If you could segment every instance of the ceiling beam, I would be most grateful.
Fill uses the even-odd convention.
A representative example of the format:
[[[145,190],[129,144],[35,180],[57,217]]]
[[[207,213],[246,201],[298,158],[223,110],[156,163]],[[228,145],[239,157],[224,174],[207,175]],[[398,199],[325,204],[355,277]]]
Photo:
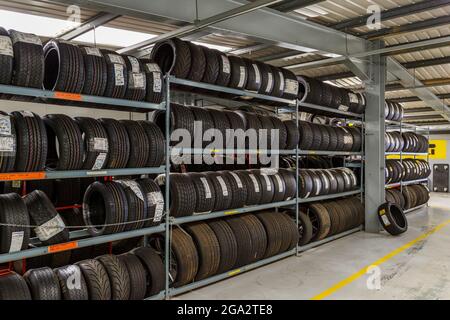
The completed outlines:
[[[277,10],[281,12],[288,12],[296,10],[313,5],[326,1],[324,0],[293,0],[282,3],[274,5],[269,8],[271,8]]]
[[[423,85],[422,87],[426,87],[428,88],[433,87],[437,87],[441,86],[450,85],[450,78],[441,78],[439,79],[429,79],[423,80],[421,81]],[[395,91],[411,89],[414,87],[404,87],[400,84],[398,83],[394,83],[392,84],[388,84],[386,87],[386,91]]]
[[[73,28],[69,30],[66,30],[57,35],[57,38],[67,41],[72,40],[94,29],[107,23],[120,17],[120,15],[105,12],[101,12],[89,19],[78,26]]]
[[[383,38],[387,36],[393,36],[397,35],[416,31],[440,26],[445,25],[450,23],[450,16],[447,15],[439,17],[430,19],[422,21],[415,22],[399,26],[385,28],[378,30],[371,31],[363,34],[359,34],[357,35],[365,39],[372,40]]]
[[[399,98],[389,99],[391,101],[400,103],[413,102],[418,102],[422,100],[418,97],[416,96],[412,96],[410,97],[403,97]],[[435,95],[441,100],[450,99],[450,93],[445,93],[447,94],[441,94]]]
[[[381,12],[381,21],[384,21],[404,16],[415,14],[421,12],[426,11],[445,6],[450,4],[450,0],[425,0],[420,2],[407,5],[386,10]],[[335,24],[329,25],[329,27],[339,30],[346,30],[357,27],[366,25],[367,21],[373,14],[368,14],[366,15],[346,20]]]

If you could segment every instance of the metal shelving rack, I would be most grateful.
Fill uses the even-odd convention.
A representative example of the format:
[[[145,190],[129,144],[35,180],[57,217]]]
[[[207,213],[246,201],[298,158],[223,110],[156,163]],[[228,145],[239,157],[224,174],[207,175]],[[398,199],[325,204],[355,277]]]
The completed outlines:
[[[295,199],[276,203],[272,203],[205,214],[179,218],[173,218],[169,217],[170,207],[170,155],[172,151],[170,144],[170,107],[172,84],[205,89],[215,92],[226,93],[242,97],[249,97],[271,102],[275,102],[285,107],[289,107],[282,112],[289,112],[293,115],[298,127],[298,115],[301,104],[297,101],[266,96],[243,90],[239,90],[165,76],[165,101],[159,104],[98,97],[11,86],[0,85],[0,93],[39,98],[41,103],[62,104],[66,107],[71,107],[119,110],[126,112],[140,112],[145,113],[156,110],[165,110],[166,164],[157,168],[137,168],[109,169],[94,171],[84,170],[62,171],[23,172],[0,174],[0,181],[22,181],[48,179],[58,179],[158,174],[165,174],[166,178],[165,189],[165,220],[160,226],[135,230],[114,234],[91,237],[86,229],[69,232],[70,242],[48,246],[43,246],[37,238],[30,239],[31,248],[14,253],[0,254],[0,264],[71,250],[92,246],[135,237],[144,237],[144,243],[148,245],[148,236],[159,233],[165,233],[165,256],[170,257],[171,233],[172,227],[190,222],[206,220],[274,208],[290,208],[295,210],[297,226],[299,222],[299,205],[307,203],[349,196],[362,193],[362,187],[358,190],[337,194],[300,199],[298,193]],[[182,293],[241,273],[276,261],[291,256],[298,255],[305,250],[361,230],[361,227],[326,239],[312,243],[306,247],[300,247],[228,272],[179,288],[170,288],[170,259],[165,259],[165,290],[156,296],[147,298],[149,300],[168,298]],[[299,169],[298,160],[300,155],[318,155],[341,156],[363,155],[363,152],[335,152],[306,150],[274,150],[280,155],[296,155],[296,182],[298,186]],[[337,115],[363,120],[363,116],[319,106],[306,105],[306,107],[324,111],[332,112]],[[259,154],[265,150],[209,150],[217,154],[234,154],[238,153],[253,154]],[[189,149],[177,150],[183,153],[203,153],[205,150]]]
[[[298,120],[299,107],[304,106],[317,110],[324,111],[348,118],[364,120],[364,116],[352,113],[320,106],[302,104],[297,101],[292,101],[258,94],[244,90],[240,90],[176,78],[172,76],[166,76],[166,112],[170,115],[170,93],[172,84],[185,87],[175,89],[182,91],[187,88],[198,88],[220,93],[228,93],[236,96],[256,98],[261,100],[280,103],[284,107],[276,107],[277,114],[282,113],[290,113],[298,125]],[[170,208],[166,207],[166,249],[171,247],[171,229],[175,226],[180,226],[187,223],[206,220],[268,209],[289,208],[294,209],[296,214],[296,224],[299,225],[299,205],[319,201],[334,199],[363,193],[362,185],[363,177],[361,175],[361,189],[337,194],[333,194],[303,199],[299,198],[298,191],[295,199],[281,202],[246,207],[185,217],[174,218],[167,216]],[[165,253],[169,259],[165,259],[166,275],[166,299],[242,273],[261,266],[292,256],[298,255],[306,249],[298,246],[294,249],[243,267],[177,288],[171,288],[169,276],[170,263],[170,255],[167,249]],[[296,155],[296,182],[298,186],[299,169],[298,160],[300,155],[352,156],[357,155],[361,156],[361,165],[363,169],[363,152],[340,152],[301,150],[297,146],[296,150],[277,150],[271,151],[272,154],[287,155]],[[311,244],[309,249],[362,230],[363,226],[359,227]],[[216,154],[259,154],[266,150],[205,150]],[[201,154],[206,151],[202,149],[172,148],[168,144],[166,150],[184,154]],[[166,128],[169,128],[170,118],[166,118]],[[364,138],[364,130],[361,134]],[[166,195],[170,191],[166,190]]]
[[[386,131],[392,131],[399,130],[402,135],[405,129],[414,131],[414,133],[418,133],[418,127],[414,125],[404,123],[403,121],[399,121],[385,120],[387,126]],[[402,181],[395,183],[386,184],[385,187],[387,189],[400,187],[400,191],[402,191],[404,186],[419,184],[427,184],[429,187],[429,179],[428,178],[424,179],[421,179],[405,181]],[[429,153],[423,153],[405,152],[401,151],[399,152],[385,152],[385,156],[399,156],[401,163],[405,156],[412,156],[415,160],[419,156],[427,156],[427,162],[429,162]],[[405,214],[410,213],[428,206],[428,204],[423,204],[418,206],[404,211]],[[429,128],[425,128],[421,130],[426,132],[427,140],[429,141],[430,132]]]

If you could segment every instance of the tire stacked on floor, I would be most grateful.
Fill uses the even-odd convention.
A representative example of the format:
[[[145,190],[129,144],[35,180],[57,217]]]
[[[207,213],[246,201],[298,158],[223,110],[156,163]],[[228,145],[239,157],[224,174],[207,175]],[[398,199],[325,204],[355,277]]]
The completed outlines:
[[[304,76],[296,76],[299,83],[299,91],[298,98],[302,104],[304,103],[323,106],[342,111],[346,111],[358,114],[363,114],[366,106],[366,96],[362,93],[356,93],[347,89],[341,88]],[[302,106],[302,110],[307,111],[312,111],[316,114],[330,115],[325,111],[320,112],[315,109],[310,109],[306,106]]]
[[[386,101],[385,104],[385,119],[387,120],[399,122],[403,120],[404,114],[404,110],[403,106],[399,103],[390,101]]]
[[[299,121],[300,140],[299,147],[302,150],[315,150],[338,151],[356,152],[361,151],[362,145],[362,138],[361,129],[357,127],[341,127],[324,125],[303,121]]]
[[[423,185],[418,184],[416,185],[404,186],[401,191],[398,189],[390,189],[386,190],[386,201],[397,204],[399,206],[404,210],[411,209],[425,204],[428,202],[430,197],[428,188]]]
[[[277,172],[263,169],[261,170],[257,169],[253,170],[224,171],[216,172],[188,173],[174,173],[170,175],[170,190],[171,194],[170,215],[174,217],[190,216],[190,215],[235,209],[247,206],[276,202],[287,201],[295,198],[296,190],[296,186],[295,171],[281,169]],[[155,179],[160,186],[161,190],[165,190],[165,175],[161,175]]]
[[[331,200],[311,203],[301,209],[299,213],[299,245],[302,246],[312,242],[322,240],[326,238],[358,227],[364,224],[364,207],[361,201],[358,197],[351,197],[337,200]],[[295,217],[295,212],[291,211],[288,213]]]
[[[0,172],[33,172],[42,171],[46,168],[53,170],[92,170],[144,167],[158,167],[164,164],[164,136],[161,130],[153,123],[149,121],[140,121],[105,119],[98,120],[87,117],[78,117],[74,118],[61,114],[47,115],[41,119],[37,114],[27,111],[7,113],[0,113]]]
[[[404,182],[428,178],[431,174],[431,170],[428,162],[424,160],[418,159],[406,159],[402,160],[388,159],[386,161],[385,176],[386,184],[398,183],[399,182],[404,181]]]
[[[173,259],[173,266],[170,272],[172,276],[172,287],[178,287],[241,267],[272,256],[294,249],[298,241],[298,232],[294,219],[285,213],[268,211],[252,214],[246,214],[233,217],[193,223],[174,228],[171,252]]]
[[[97,236],[116,233],[133,230],[142,229],[143,227],[159,225],[161,222],[164,205],[164,200],[163,195],[157,184],[152,179],[126,180],[127,179],[104,182],[95,182],[88,187],[84,196],[83,203],[83,217],[89,233],[93,236]]]
[[[292,100],[296,98],[298,94],[299,84],[294,74],[286,69],[272,66],[259,62],[234,56],[229,56],[216,50],[197,45],[190,42],[183,41],[177,38],[174,38],[157,43],[153,48],[151,55],[151,59],[158,64],[161,70],[164,74],[169,73],[177,78],[212,84],[244,90],[248,90],[262,94]]]
[[[0,300],[142,300],[160,293],[164,288],[164,267],[160,256],[152,249],[148,247],[140,247],[119,256],[111,255],[103,255],[96,258],[79,261],[72,265],[68,265],[53,269],[46,267],[29,270],[22,276],[14,272],[0,277]],[[79,285],[68,285],[73,278],[77,279]]]
[[[411,132],[402,133],[394,131],[395,132],[386,132],[385,137],[385,152],[397,152],[420,153],[427,153],[429,146],[428,140],[425,136]]]
[[[353,171],[348,168],[336,168],[332,169],[299,169],[299,194],[300,198],[304,199],[331,194],[341,193],[355,190],[358,188],[359,184],[357,177]]]

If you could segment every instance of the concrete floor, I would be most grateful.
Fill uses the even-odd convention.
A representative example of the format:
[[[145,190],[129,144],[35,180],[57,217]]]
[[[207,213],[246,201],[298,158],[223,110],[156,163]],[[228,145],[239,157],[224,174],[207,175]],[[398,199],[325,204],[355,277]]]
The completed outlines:
[[[398,237],[389,236],[385,233],[375,235],[360,232],[324,245],[304,253],[299,257],[291,257],[223,281],[196,290],[178,297],[180,299],[310,299],[324,292],[329,292],[323,298],[332,299],[450,299],[450,224],[388,259],[379,265],[380,270],[380,287],[376,287],[376,274],[366,274],[365,268],[395,250],[416,239],[428,231],[445,222],[450,220],[450,194],[432,194],[428,210],[426,208],[408,214],[409,231]],[[363,269],[360,277],[341,282]],[[339,283],[338,290],[325,291]]]

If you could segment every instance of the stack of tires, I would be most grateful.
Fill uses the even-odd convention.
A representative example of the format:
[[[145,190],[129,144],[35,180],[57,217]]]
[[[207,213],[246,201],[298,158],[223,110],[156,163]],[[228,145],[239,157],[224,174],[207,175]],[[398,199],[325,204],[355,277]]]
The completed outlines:
[[[0,277],[0,300],[142,300],[160,293],[164,288],[165,279],[163,263],[160,256],[152,249],[147,247],[140,247],[119,256],[111,255],[103,255],[96,258],[80,261],[74,264],[52,269],[48,267],[29,270],[22,276],[14,272]]]
[[[252,170],[225,171],[215,172],[191,173],[182,174],[176,173],[170,174],[170,192],[171,196],[170,211],[170,216],[175,217],[190,216],[190,215],[214,212],[276,202],[280,202],[294,199],[296,195],[296,186],[295,171],[284,169],[280,169],[277,173],[270,170],[260,169]],[[155,179],[163,191],[165,187],[165,175],[161,175]]]
[[[390,101],[386,101],[385,104],[385,119],[388,120],[399,122],[403,120],[404,114],[404,110],[403,106],[399,103]]]
[[[292,100],[296,98],[298,94],[299,84],[294,74],[290,71],[286,69],[272,66],[264,63],[234,56],[227,56],[225,53],[176,38],[157,43],[153,48],[151,55],[151,59],[158,64],[161,70],[164,74],[169,73],[177,78],[184,79],[238,89],[256,92],[260,94]]]
[[[361,129],[357,127],[341,127],[318,124],[304,121],[299,121],[299,128],[300,135],[299,144],[299,148],[302,150],[315,150],[338,151],[356,152],[361,151],[362,145],[362,136]]]
[[[255,262],[294,249],[298,241],[298,231],[294,219],[285,213],[268,211],[259,213],[242,215],[209,221],[193,223],[174,228],[172,235],[171,255],[172,259],[171,277],[172,281],[171,286],[178,287],[238,268]]]
[[[299,165],[299,168],[312,169],[331,169],[337,166],[333,162],[333,158],[325,156],[306,156],[304,157],[299,157],[298,161]],[[295,169],[296,167],[296,160],[294,156],[282,156],[280,160],[280,166],[284,168],[288,168]]]
[[[403,181],[410,181],[428,178],[431,174],[431,170],[428,162],[424,160],[418,159],[406,159],[402,160],[388,159],[386,161],[385,173],[386,183],[387,184],[397,183]]]
[[[427,137],[412,132],[408,132],[402,133],[394,131],[395,132],[385,132],[385,152],[397,152],[420,153],[427,153],[429,145]]]
[[[357,177],[351,169],[347,168],[336,168],[332,169],[299,169],[299,194],[300,198],[304,199],[331,194],[341,193],[356,190],[359,184]]]
[[[311,242],[318,241],[326,238],[358,227],[364,224],[364,207],[359,198],[355,197],[318,202],[309,204],[305,207],[302,207],[299,216],[299,245],[303,246]],[[290,215],[294,217],[296,212],[291,211]]]
[[[386,190],[386,201],[397,204],[404,210],[406,210],[420,206],[427,203],[430,197],[428,188],[423,185],[418,184],[416,185],[404,186],[401,191],[398,189],[390,189]]]
[[[160,167],[164,162],[164,136],[160,129],[150,121],[142,121],[103,119],[98,120],[86,117],[78,117],[74,118],[61,114],[47,115],[41,119],[37,114],[27,111],[0,114],[4,136],[0,134],[0,139],[3,143],[0,147],[0,172],[29,172],[42,171],[46,169],[57,170],[92,170],[145,167]]]
[[[303,103],[323,106],[342,111],[347,111],[358,114],[363,114],[366,106],[366,96],[362,93],[356,93],[347,89],[341,88],[304,76],[298,76],[297,79],[299,82],[299,91],[298,98],[302,104]],[[302,110],[307,111],[311,111],[316,114],[319,112],[315,109],[310,109],[306,106],[302,105]],[[332,115],[324,111],[319,114],[328,115]]]

